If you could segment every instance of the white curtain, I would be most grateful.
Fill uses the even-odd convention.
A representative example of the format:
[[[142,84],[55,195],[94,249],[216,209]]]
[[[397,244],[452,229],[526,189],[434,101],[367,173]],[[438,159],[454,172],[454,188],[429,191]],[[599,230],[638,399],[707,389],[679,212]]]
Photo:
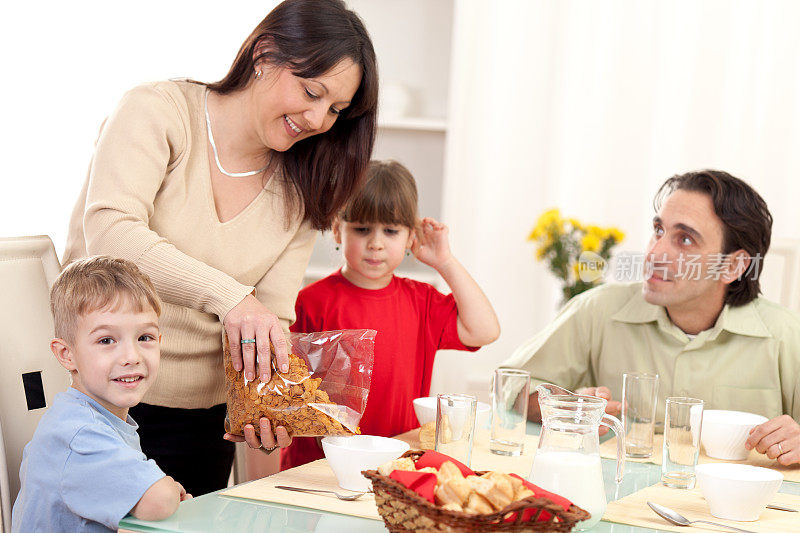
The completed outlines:
[[[556,313],[559,298],[557,282],[535,259],[533,246],[525,240],[539,213],[551,206],[591,224],[618,226],[628,235],[619,250],[640,253],[649,237],[653,193],[668,176],[700,168],[720,168],[748,181],[766,198],[775,219],[773,237],[800,237],[800,211],[795,207],[800,189],[800,7],[799,1],[606,1],[456,0],[443,218],[451,227],[453,249],[486,291],[495,306],[503,330],[499,341],[481,350],[465,366],[463,353],[440,353],[434,375],[433,392],[467,390],[485,396],[489,373],[519,344],[543,327]]]

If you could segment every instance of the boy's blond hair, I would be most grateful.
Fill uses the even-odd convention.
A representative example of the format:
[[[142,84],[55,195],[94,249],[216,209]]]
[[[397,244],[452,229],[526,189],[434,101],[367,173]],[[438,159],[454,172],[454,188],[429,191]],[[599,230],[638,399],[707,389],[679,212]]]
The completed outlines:
[[[50,305],[55,327],[55,337],[73,341],[75,329],[79,317],[95,311],[118,305],[123,297],[138,312],[144,311],[151,307],[159,317],[161,313],[161,301],[149,277],[141,272],[135,264],[127,260],[103,256],[94,256],[71,262],[57,277],[50,291]]]

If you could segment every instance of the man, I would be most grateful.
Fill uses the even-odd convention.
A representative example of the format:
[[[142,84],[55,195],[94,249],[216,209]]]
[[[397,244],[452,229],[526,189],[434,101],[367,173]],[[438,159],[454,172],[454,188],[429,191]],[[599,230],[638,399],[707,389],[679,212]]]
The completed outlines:
[[[656,372],[660,376],[657,420],[663,420],[665,396],[689,396],[704,399],[706,409],[728,409],[759,413],[771,419],[753,430],[746,445],[785,465],[800,462],[800,315],[759,297],[760,262],[770,245],[772,218],[764,200],[748,184],[722,171],[706,170],[668,178],[656,195],[652,237],[645,257],[644,282],[602,285],[572,299],[550,326],[518,348],[502,366],[524,368],[532,373],[532,387],[546,381],[610,400],[606,411],[618,413],[621,393],[623,372]],[[541,419],[536,392],[530,398],[529,412],[532,420]]]

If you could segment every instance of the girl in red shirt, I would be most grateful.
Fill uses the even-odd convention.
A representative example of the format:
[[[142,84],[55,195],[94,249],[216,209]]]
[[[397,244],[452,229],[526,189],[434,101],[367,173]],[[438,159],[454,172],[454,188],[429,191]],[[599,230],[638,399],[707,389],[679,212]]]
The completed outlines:
[[[367,404],[359,425],[363,434],[393,436],[418,427],[411,400],[429,395],[434,356],[438,349],[476,350],[499,336],[499,324],[492,306],[478,285],[450,251],[447,226],[431,218],[417,219],[417,188],[413,176],[403,165],[393,161],[372,161],[370,165],[366,182],[333,223],[333,236],[344,252],[345,264],[340,270],[300,291],[296,304],[297,319],[291,331],[308,332],[345,329],[376,329],[372,378]],[[408,250],[421,262],[435,269],[453,292],[445,296],[429,284],[393,275]],[[290,446],[282,450],[281,471],[324,457],[317,438],[295,438]]]

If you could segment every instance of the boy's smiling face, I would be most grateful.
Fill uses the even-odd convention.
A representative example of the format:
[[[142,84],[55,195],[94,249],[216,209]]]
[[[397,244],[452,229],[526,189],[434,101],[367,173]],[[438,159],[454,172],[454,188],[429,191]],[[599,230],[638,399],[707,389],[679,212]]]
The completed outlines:
[[[122,297],[112,305],[78,317],[72,340],[54,339],[50,347],[63,366],[71,371],[74,388],[91,397],[118,417],[125,420],[130,407],[137,405],[156,378],[160,359],[160,338],[157,313],[149,307],[139,310],[126,297]]]

